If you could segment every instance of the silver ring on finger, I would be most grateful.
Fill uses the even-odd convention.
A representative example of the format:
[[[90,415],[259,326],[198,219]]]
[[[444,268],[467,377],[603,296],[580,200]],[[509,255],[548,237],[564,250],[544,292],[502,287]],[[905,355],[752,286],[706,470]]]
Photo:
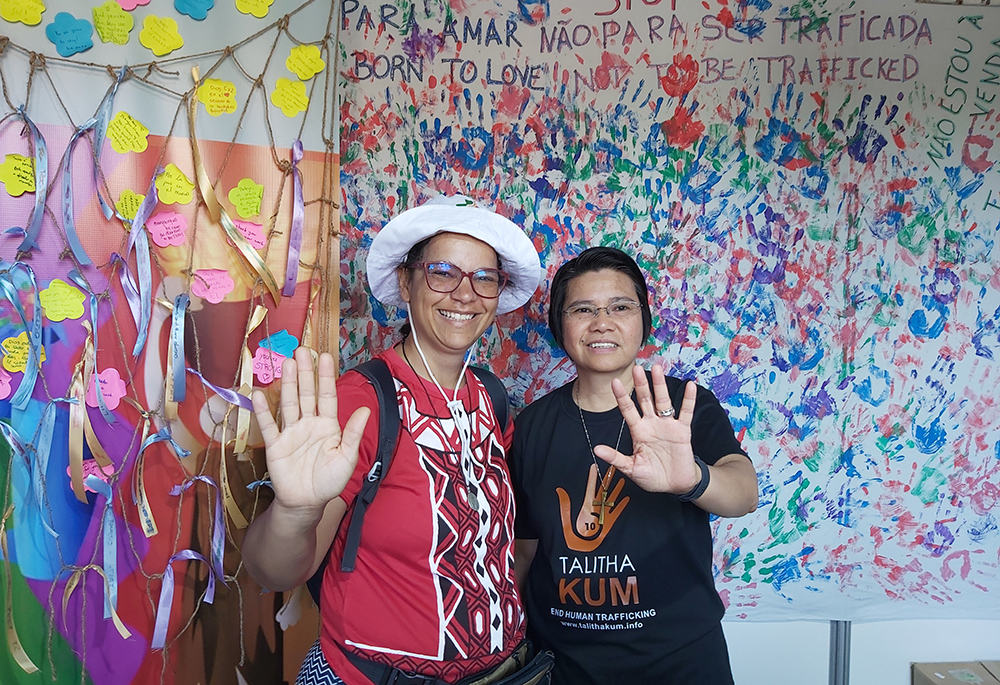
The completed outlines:
[[[659,417],[664,418],[668,418],[673,417],[674,411],[672,407],[664,410],[657,411],[656,414]]]

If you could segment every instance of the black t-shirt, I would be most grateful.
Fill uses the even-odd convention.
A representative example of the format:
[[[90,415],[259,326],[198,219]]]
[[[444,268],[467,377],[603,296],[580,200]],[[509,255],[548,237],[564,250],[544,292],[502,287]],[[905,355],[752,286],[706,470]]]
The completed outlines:
[[[677,673],[701,661],[716,670],[701,673],[697,682],[718,685],[732,681],[720,621],[725,610],[715,589],[712,571],[712,539],[708,512],[668,494],[647,492],[619,473],[610,482],[604,525],[598,523],[599,501],[593,488],[588,493],[588,479],[594,460],[569,383],[530,405],[518,416],[509,463],[517,501],[516,538],[538,540],[538,548],[528,576],[525,597],[529,634],[540,648],[552,649],[557,654],[553,685],[695,682],[694,677],[677,680]],[[726,454],[744,454],[725,412],[711,391],[699,386],[692,427],[694,453],[711,465]],[[602,413],[583,412],[592,444],[615,445],[621,433],[620,452],[631,455],[633,446],[627,425],[622,430],[622,416],[618,408]],[[667,385],[675,410],[679,412],[685,382],[668,376]],[[609,465],[598,460],[601,477]]]

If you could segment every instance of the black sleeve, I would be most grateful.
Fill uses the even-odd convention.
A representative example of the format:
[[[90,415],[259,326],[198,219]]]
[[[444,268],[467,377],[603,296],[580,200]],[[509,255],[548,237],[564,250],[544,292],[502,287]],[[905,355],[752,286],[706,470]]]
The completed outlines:
[[[508,455],[508,464],[514,493],[516,510],[514,532],[517,539],[537,539],[538,535],[532,524],[530,517],[520,512],[527,512],[527,504],[523,485],[525,477],[525,461],[531,459],[527,446],[527,439],[530,432],[530,412],[521,412],[514,423],[514,433],[512,445]]]

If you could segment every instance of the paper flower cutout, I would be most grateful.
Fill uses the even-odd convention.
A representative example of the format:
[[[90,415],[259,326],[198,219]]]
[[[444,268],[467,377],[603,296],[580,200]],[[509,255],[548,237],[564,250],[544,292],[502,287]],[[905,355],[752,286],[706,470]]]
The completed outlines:
[[[186,241],[187,218],[175,212],[159,212],[147,220],[146,226],[151,235],[153,242],[160,247],[182,246]]]
[[[237,10],[244,14],[250,14],[258,18],[262,18],[266,16],[274,0],[236,0],[236,6]]]
[[[12,380],[12,376],[4,369],[0,365],[0,400],[7,399],[12,393],[12,389],[10,381]]]
[[[29,342],[27,332],[21,332],[18,336],[5,338],[0,345],[3,349],[4,354],[2,365],[7,371],[14,372],[23,372],[27,364],[29,353]],[[40,361],[44,362],[46,358],[44,344],[41,347]]]
[[[244,218],[248,218],[259,214],[264,189],[263,185],[256,183],[252,178],[244,178],[239,181],[237,186],[229,191],[228,196],[240,217]]]
[[[86,480],[88,476],[93,475],[107,483],[114,472],[114,466],[110,464],[106,467],[101,467],[95,459],[87,459],[82,462],[84,485],[85,490],[95,493],[98,492],[86,485]],[[72,466],[67,466],[66,470],[66,474],[72,478]]]
[[[221,114],[235,112],[237,108],[235,84],[218,79],[206,79],[199,87],[197,91],[198,100],[205,106],[207,112],[212,116],[217,116]]]
[[[98,398],[96,392],[96,383],[99,382],[106,407],[110,410],[116,409],[119,405],[121,400],[127,393],[127,385],[116,368],[108,368],[96,374],[91,376],[90,383],[86,395],[86,404],[91,407],[99,407]]]
[[[276,106],[280,108],[285,116],[290,118],[307,109],[309,100],[306,94],[306,87],[304,83],[283,78],[278,78],[275,87],[270,96],[271,102]]]
[[[143,21],[143,28],[138,36],[141,44],[149,49],[157,56],[162,56],[182,47],[184,42],[179,32],[176,21],[168,17],[159,17],[155,15],[147,15]]]
[[[158,191],[158,200],[165,204],[187,204],[192,201],[194,185],[176,165],[171,162],[157,178],[155,184]]]
[[[262,249],[266,244],[266,239],[264,235],[262,225],[252,222],[235,219],[233,221],[239,231],[247,240],[254,249]]]
[[[262,340],[259,346],[273,351],[286,357],[292,356],[299,345],[299,340],[285,329],[283,329]]]
[[[40,0],[0,0],[0,17],[9,22],[19,22],[29,25],[36,25],[41,22],[42,14],[46,9],[44,3]]]
[[[92,35],[93,31],[92,25],[84,19],[78,19],[68,12],[60,12],[55,17],[54,21],[47,26],[45,32],[47,37],[56,47],[58,54],[63,57],[68,57],[74,54],[86,51],[93,47]]]
[[[130,221],[134,219],[138,210],[145,198],[143,194],[138,194],[129,189],[124,189],[121,194],[118,201],[114,204],[117,212]]]
[[[112,43],[118,45],[124,45],[128,43],[130,33],[134,26],[134,19],[114,0],[107,0],[103,5],[95,6],[92,10],[92,16],[95,28],[101,41],[105,43]]]
[[[281,363],[287,358],[278,353],[263,347],[259,347],[256,351],[253,358],[253,372],[261,384],[269,384],[276,378],[281,378]]]
[[[126,112],[119,110],[108,124],[107,136],[111,143],[113,149],[117,152],[122,154],[130,152],[144,152],[148,145],[147,138],[150,130]]]
[[[187,15],[193,19],[201,21],[205,19],[209,10],[213,8],[214,4],[214,0],[174,0],[174,7],[179,13]]]
[[[149,4],[150,0],[117,0],[118,4],[120,5],[123,10],[132,11],[138,6],[143,6]]]
[[[35,192],[35,185],[34,162],[32,158],[16,154],[7,154],[3,162],[0,166],[0,182],[4,183],[7,193],[16,198],[26,192]]]
[[[285,63],[287,69],[304,81],[310,79],[325,68],[326,64],[322,58],[319,47],[315,45],[301,45],[291,49],[290,53]]]
[[[79,319],[85,314],[83,303],[86,297],[82,291],[59,279],[53,279],[46,289],[40,291],[39,296],[45,316],[51,321],[56,322],[68,319]]]
[[[235,283],[228,271],[219,269],[199,269],[194,272],[191,288],[192,293],[209,301],[214,304],[220,303],[228,293],[234,289]]]

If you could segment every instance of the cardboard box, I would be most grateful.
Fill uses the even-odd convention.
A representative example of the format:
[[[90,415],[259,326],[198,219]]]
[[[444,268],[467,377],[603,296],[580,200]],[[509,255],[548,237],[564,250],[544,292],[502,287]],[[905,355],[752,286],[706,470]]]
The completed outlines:
[[[1000,662],[959,662],[937,663],[911,663],[911,685],[1000,685]]]

